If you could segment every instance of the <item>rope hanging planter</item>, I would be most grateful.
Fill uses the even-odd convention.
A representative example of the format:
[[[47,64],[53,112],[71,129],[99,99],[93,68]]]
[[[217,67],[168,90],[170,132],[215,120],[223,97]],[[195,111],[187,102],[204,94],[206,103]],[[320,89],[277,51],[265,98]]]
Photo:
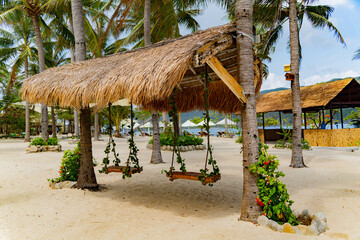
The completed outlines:
[[[122,178],[125,179],[127,176],[128,178],[132,176],[132,174],[139,173],[144,169],[139,166],[139,160],[137,156],[138,149],[134,141],[134,132],[133,125],[134,127],[133,116],[134,118],[133,109],[133,105],[131,101],[131,110],[130,115],[131,121],[130,132],[130,138],[128,139],[129,147],[130,152],[125,166],[121,166],[119,165],[121,161],[117,152],[116,154],[116,144],[112,136],[111,110],[111,104],[109,103],[108,109],[109,113],[108,118],[109,116],[109,132],[110,130],[109,141],[104,151],[106,156],[103,160],[104,167],[98,172],[103,173],[118,172],[123,174]],[[113,161],[114,165],[108,166],[110,162],[110,157],[109,159],[110,152],[114,153],[114,159]]]
[[[204,94],[203,94],[205,105],[204,103],[205,111],[204,127],[207,132],[207,151],[205,161],[205,165],[204,169],[200,169],[200,172],[186,172],[185,160],[181,156],[177,140],[177,129],[179,124],[177,110],[174,97],[175,96],[176,88],[170,99],[169,103],[172,109],[169,114],[172,119],[173,124],[174,128],[174,135],[173,148],[172,161],[171,166],[169,171],[165,171],[166,175],[170,181],[177,179],[184,179],[200,181],[203,185],[207,185],[211,186],[217,181],[221,179],[220,169],[219,168],[216,161],[213,157],[213,149],[210,143],[210,128],[209,124],[210,120],[209,113],[209,103],[208,99],[209,93],[208,84],[211,80],[207,73],[207,69],[205,66],[205,75]],[[180,164],[180,171],[175,171],[174,162],[175,154],[177,163]],[[206,165],[211,165],[213,170],[210,172]]]

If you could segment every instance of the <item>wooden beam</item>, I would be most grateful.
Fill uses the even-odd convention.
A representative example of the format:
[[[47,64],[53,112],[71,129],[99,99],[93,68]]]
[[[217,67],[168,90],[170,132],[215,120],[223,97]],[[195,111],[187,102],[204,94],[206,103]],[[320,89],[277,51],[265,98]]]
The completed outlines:
[[[214,56],[227,48],[232,45],[233,41],[233,36],[229,34],[226,34],[206,44],[196,51],[196,55],[195,53],[193,60],[193,63],[195,67],[199,67],[203,65],[205,63],[213,56]]]
[[[214,56],[207,60],[206,62],[219,77],[239,99],[241,101],[246,104],[246,99],[244,93],[243,95],[244,90],[243,89],[228,71],[224,68],[219,60]]]

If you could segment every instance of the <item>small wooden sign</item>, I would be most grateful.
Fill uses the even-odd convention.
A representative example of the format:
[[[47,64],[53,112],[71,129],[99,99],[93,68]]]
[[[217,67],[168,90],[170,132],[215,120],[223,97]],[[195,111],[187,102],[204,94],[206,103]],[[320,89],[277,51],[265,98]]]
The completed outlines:
[[[294,74],[292,73],[286,73],[285,76],[287,81],[291,81],[294,80]]]

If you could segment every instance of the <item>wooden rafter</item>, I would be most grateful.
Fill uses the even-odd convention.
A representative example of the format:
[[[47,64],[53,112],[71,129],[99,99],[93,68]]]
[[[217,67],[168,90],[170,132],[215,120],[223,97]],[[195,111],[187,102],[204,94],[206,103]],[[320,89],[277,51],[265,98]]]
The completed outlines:
[[[243,95],[244,90],[243,89],[228,71],[224,68],[219,60],[214,56],[210,57],[206,62],[211,68],[218,76],[229,88],[236,96],[241,101],[246,104],[246,99],[244,93]]]

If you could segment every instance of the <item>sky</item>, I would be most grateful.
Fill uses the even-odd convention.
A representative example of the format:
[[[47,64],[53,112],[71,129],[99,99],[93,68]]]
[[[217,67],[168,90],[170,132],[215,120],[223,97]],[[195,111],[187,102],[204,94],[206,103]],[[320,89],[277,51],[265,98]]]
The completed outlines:
[[[317,83],[327,81],[335,78],[356,77],[360,76],[360,60],[352,60],[355,51],[360,48],[360,0],[319,0],[313,4],[322,5],[320,4],[329,5],[335,8],[330,20],[340,32],[345,40],[346,46],[340,43],[328,29],[314,29],[308,21],[305,21],[300,31],[300,38],[303,57],[300,72],[300,82],[301,86],[311,85]],[[264,81],[262,90],[271,89],[281,87],[290,87],[290,82],[285,80],[283,66],[290,63],[290,54],[287,48],[289,33],[289,26],[285,25],[281,39],[277,42],[275,53],[271,54],[272,61],[268,63],[269,69],[269,77]],[[228,22],[225,16],[225,12],[217,5],[211,3],[201,16],[195,17],[200,24],[200,28],[203,29],[224,24]]]

